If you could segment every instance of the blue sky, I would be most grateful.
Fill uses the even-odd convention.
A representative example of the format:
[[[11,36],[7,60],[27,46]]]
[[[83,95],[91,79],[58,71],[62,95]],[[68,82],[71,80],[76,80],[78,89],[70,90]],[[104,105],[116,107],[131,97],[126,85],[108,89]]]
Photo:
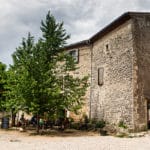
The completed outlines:
[[[45,16],[49,9],[54,16],[55,16],[56,20],[60,21],[64,21],[64,26],[68,34],[71,34],[71,38],[68,41],[68,43],[73,43],[78,41],[87,39],[100,30],[116,18],[125,12],[129,11],[133,11],[150,12],[150,0],[0,0],[0,21],[1,19],[0,28],[0,61],[8,65],[12,64],[12,60],[11,55],[20,44],[23,37],[26,37],[28,32],[29,32],[38,39],[41,35],[40,28],[40,24],[41,20],[45,18]]]

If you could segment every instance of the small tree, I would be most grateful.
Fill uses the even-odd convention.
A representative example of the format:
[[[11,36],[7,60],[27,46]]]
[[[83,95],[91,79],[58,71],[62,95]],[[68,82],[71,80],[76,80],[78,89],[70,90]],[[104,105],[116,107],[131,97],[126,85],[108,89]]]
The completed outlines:
[[[6,95],[6,100],[4,104],[7,112],[11,112],[12,118],[12,126],[15,126],[16,114],[19,110],[23,110],[25,103],[24,99],[23,98],[20,94],[20,87],[22,79],[23,76],[16,71],[13,67],[12,68],[11,66],[7,72],[7,83],[5,87],[6,91],[5,97]]]

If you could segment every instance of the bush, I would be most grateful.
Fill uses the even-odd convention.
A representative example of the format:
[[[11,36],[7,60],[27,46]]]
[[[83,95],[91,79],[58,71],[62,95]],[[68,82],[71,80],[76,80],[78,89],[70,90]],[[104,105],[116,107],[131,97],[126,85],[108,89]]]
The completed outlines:
[[[73,123],[74,121],[74,119],[70,117],[69,120],[70,123]]]
[[[118,125],[118,127],[122,128],[127,129],[127,125],[124,123],[125,122],[121,120]]]
[[[83,116],[84,122],[85,124],[89,123],[89,119],[87,115],[85,115]]]
[[[96,124],[97,120],[95,119],[90,119],[90,123],[92,124]]]
[[[104,120],[99,120],[101,121],[97,121],[95,125],[95,128],[104,128],[106,124]]]
[[[79,130],[80,128],[80,123],[77,123],[73,122],[72,124],[71,122],[70,128],[73,129]]]
[[[91,130],[95,130],[96,132],[97,129],[101,129],[105,127],[106,124],[104,120],[96,121],[95,119],[89,120],[89,119],[85,117],[84,120],[85,118],[84,122],[71,122],[71,124],[70,128],[80,130],[89,130],[87,131]]]

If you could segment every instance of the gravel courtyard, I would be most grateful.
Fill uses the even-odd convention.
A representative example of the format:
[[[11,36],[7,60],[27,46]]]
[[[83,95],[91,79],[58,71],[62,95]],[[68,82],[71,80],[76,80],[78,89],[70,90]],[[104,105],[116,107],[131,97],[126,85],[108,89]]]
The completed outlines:
[[[109,136],[102,136],[96,135],[90,136],[92,135],[77,136],[69,137],[71,136],[65,137],[67,136],[62,137],[58,136],[51,137],[53,136],[30,136],[24,133],[20,133],[17,131],[4,131],[0,130],[0,150],[150,150],[150,134],[145,135],[144,137],[132,138],[120,138]]]

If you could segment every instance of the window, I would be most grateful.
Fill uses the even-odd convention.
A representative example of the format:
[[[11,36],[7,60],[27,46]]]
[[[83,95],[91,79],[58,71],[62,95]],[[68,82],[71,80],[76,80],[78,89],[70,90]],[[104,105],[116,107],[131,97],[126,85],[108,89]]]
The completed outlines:
[[[110,54],[109,45],[107,43],[105,46],[105,52],[108,56]]]
[[[104,69],[105,68],[102,67],[98,68],[98,85],[101,85],[99,86],[103,85],[104,80],[103,82],[104,74]]]
[[[109,49],[109,47],[107,43],[106,45],[106,51],[110,50]]]
[[[70,56],[72,56],[77,64],[79,61],[79,56],[78,52],[79,54],[78,49],[74,49],[76,50],[71,50],[68,52]]]
[[[110,48],[110,47],[107,43],[105,46],[105,51],[104,49],[105,54],[109,56],[111,58],[112,58],[112,54]]]

